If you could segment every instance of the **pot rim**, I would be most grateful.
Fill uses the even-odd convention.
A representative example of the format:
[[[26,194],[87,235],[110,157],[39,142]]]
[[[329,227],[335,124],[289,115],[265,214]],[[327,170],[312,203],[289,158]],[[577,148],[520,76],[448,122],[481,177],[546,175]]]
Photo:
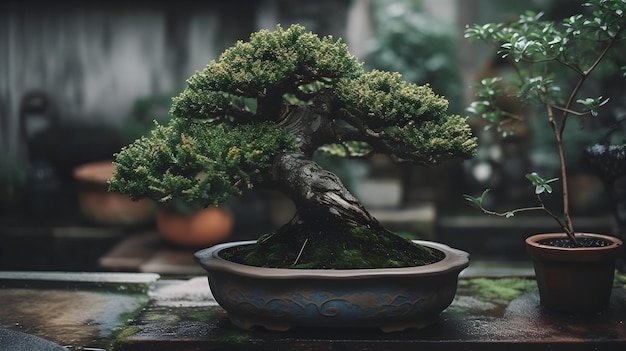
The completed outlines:
[[[271,268],[250,266],[229,261],[219,256],[220,251],[231,247],[255,244],[256,240],[223,243],[197,251],[194,255],[197,262],[207,271],[228,271],[251,277],[263,276],[263,278],[276,279],[304,278],[311,279],[338,279],[354,277],[368,277],[402,275],[418,275],[422,276],[437,275],[447,272],[459,272],[469,266],[469,253],[439,243],[419,240],[412,240],[414,243],[444,252],[444,258],[434,263],[422,266],[394,268],[366,269],[303,269]]]
[[[607,235],[590,233],[576,233],[577,237],[584,238],[595,238],[611,242],[610,245],[599,247],[585,247],[565,248],[541,244],[540,241],[549,239],[560,238],[567,238],[564,232],[559,233],[548,233],[538,234],[528,237],[525,241],[528,252],[532,255],[538,257],[549,258],[554,260],[567,261],[578,261],[580,259],[571,257],[577,254],[586,254],[585,258],[580,260],[586,262],[608,260],[614,259],[618,256],[623,244],[622,240],[616,237]]]
[[[599,247],[586,247],[564,248],[541,244],[540,241],[545,240],[559,238],[567,238],[566,233],[560,232],[562,233],[545,233],[533,235],[529,237],[525,240],[527,244],[537,247],[548,249],[555,249],[561,251],[570,251],[593,250],[591,251],[600,250],[612,249],[620,246],[624,243],[619,238],[612,236],[602,234],[586,233],[576,233],[576,238],[595,238],[612,242],[610,245]]]

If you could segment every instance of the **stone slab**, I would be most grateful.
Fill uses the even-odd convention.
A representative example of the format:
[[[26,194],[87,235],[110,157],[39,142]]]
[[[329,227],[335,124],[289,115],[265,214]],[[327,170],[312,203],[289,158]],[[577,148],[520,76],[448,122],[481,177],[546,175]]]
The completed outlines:
[[[0,272],[0,330],[4,331],[6,338],[0,336],[0,350],[36,350],[40,348],[17,348],[22,343],[39,342],[44,345],[44,341],[33,339],[27,336],[35,336],[72,350],[107,350],[113,339],[149,300],[148,293],[151,285],[160,277],[155,274],[117,273],[94,273],[34,272]]]
[[[178,279],[164,277],[152,282],[153,276],[139,274],[133,280],[131,275],[110,274],[112,284],[81,274],[65,276],[59,272],[47,275],[50,281],[61,281],[63,286],[46,283],[46,273],[39,273],[24,279],[9,279],[11,274],[0,275],[0,328],[32,335],[75,350],[247,350],[498,350],[626,350],[626,288],[617,285],[613,291],[610,309],[604,312],[590,315],[575,315],[550,312],[540,306],[534,280],[518,278],[461,278],[454,302],[441,315],[438,323],[420,331],[409,330],[397,333],[384,333],[376,329],[328,328],[311,329],[297,328],[287,332],[273,332],[264,330],[242,331],[231,324],[225,311],[218,306],[209,290],[206,276]],[[149,282],[147,291],[128,287],[128,280]],[[95,274],[98,279],[108,276]]]
[[[420,331],[407,331],[387,334],[375,329],[356,329],[346,328],[294,329],[288,332],[274,332],[262,330],[246,331],[239,330],[229,322],[227,314],[213,302],[202,305],[195,305],[188,300],[177,308],[172,308],[171,302],[165,305],[158,302],[158,297],[149,304],[128,328],[128,335],[115,346],[120,350],[169,350],[184,345],[185,349],[195,350],[209,347],[214,350],[445,350],[626,350],[626,289],[614,288],[610,309],[605,312],[591,315],[574,315],[550,312],[541,307],[536,289],[524,293],[510,302],[496,298],[489,302],[474,294],[471,288],[461,288],[451,306],[441,314],[439,323]],[[185,293],[190,294],[193,289],[208,288],[201,281],[186,284]]]

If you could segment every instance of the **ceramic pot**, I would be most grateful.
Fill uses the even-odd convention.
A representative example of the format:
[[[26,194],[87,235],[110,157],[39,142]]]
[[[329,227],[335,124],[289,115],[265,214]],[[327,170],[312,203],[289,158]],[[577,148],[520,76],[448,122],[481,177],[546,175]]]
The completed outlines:
[[[210,207],[193,211],[191,214],[187,215],[173,210],[161,209],[157,212],[156,220],[158,233],[167,242],[181,246],[200,247],[212,245],[225,241],[231,233],[234,225],[234,221],[231,215],[221,208],[210,206]]]
[[[195,253],[196,260],[208,273],[209,286],[216,300],[227,312],[231,322],[242,329],[249,330],[259,326],[270,330],[285,331],[295,327],[377,327],[386,332],[400,331],[411,328],[421,329],[436,322],[441,312],[450,305],[455,295],[459,273],[469,265],[469,254],[438,243],[421,241],[417,243],[442,252],[446,255],[441,261],[428,265],[415,267],[380,269],[329,270],[319,269],[286,269],[255,267],[230,262],[220,257],[221,251],[243,245],[252,245],[256,241],[246,241],[221,244]]]
[[[112,177],[115,167],[111,161],[101,161],[84,164],[77,167],[73,170],[74,177],[77,181],[78,185],[78,202],[82,215],[90,221],[98,224],[130,226],[147,223],[154,219],[154,212],[153,207],[150,201],[145,199],[137,201],[131,200],[127,195],[108,192],[108,186],[107,181]]]
[[[616,258],[620,255],[622,248],[622,241],[617,238],[604,235],[583,233],[576,236],[582,239],[588,238],[607,242],[607,246],[566,248],[552,246],[545,244],[550,240],[566,238],[564,233],[537,234],[526,239],[527,250],[532,258],[542,306],[551,310],[564,312],[585,313],[602,311],[608,307],[614,279]]]

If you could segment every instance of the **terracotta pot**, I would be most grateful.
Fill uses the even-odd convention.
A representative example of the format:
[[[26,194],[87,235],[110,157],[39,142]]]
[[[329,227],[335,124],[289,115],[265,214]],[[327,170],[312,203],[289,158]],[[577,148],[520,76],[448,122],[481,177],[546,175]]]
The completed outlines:
[[[614,237],[604,235],[583,233],[577,236],[581,238],[591,238],[606,241],[610,245],[599,247],[588,247],[564,248],[546,245],[547,240],[566,238],[564,233],[537,234],[526,239],[527,252],[532,256],[540,296],[541,304],[551,310],[566,312],[596,312],[604,310],[608,307],[613,284],[615,269],[615,261],[622,249],[622,241]]]
[[[260,326],[270,330],[285,331],[295,327],[377,327],[386,332],[399,331],[411,328],[421,329],[436,322],[440,313],[450,305],[456,293],[458,274],[469,265],[469,255],[465,252],[454,249],[442,244],[422,241],[414,241],[420,244],[442,252],[446,255],[441,261],[428,265],[417,267],[378,269],[331,270],[317,269],[286,269],[255,267],[230,262],[220,257],[220,251],[243,245],[253,245],[254,241],[226,243],[196,252],[195,257],[199,264],[207,271],[210,288],[216,300],[228,313],[230,321],[238,327],[248,330]]]
[[[168,242],[178,245],[185,246],[208,246],[225,241],[231,233],[234,223],[232,216],[224,210],[216,207],[208,207],[208,208],[195,211],[189,215],[185,215],[171,210],[161,209],[157,212],[156,223],[157,221],[157,229],[162,238]]]
[[[154,211],[151,202],[147,200],[133,201],[126,195],[108,192],[108,179],[112,177],[114,170],[114,166],[111,160],[84,164],[75,168],[73,173],[75,178],[78,182],[78,202],[82,215],[91,221],[99,224],[114,225],[134,225],[146,223],[154,218]]]

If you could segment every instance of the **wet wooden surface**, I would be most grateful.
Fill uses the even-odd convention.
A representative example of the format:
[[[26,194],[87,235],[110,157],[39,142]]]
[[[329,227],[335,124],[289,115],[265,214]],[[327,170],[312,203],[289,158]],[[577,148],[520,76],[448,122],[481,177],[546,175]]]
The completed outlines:
[[[173,279],[151,275],[98,274],[73,276],[37,274],[33,277],[15,278],[22,273],[7,274],[0,271],[0,328],[26,333],[46,339],[73,350],[348,350],[626,350],[626,289],[618,284],[613,292],[610,309],[601,313],[584,316],[549,312],[540,307],[537,293],[532,280],[505,278],[462,278],[455,301],[441,316],[439,323],[423,330],[386,334],[374,329],[295,329],[289,332],[243,331],[236,328],[228,321],[227,314],[213,301],[205,276]]]

